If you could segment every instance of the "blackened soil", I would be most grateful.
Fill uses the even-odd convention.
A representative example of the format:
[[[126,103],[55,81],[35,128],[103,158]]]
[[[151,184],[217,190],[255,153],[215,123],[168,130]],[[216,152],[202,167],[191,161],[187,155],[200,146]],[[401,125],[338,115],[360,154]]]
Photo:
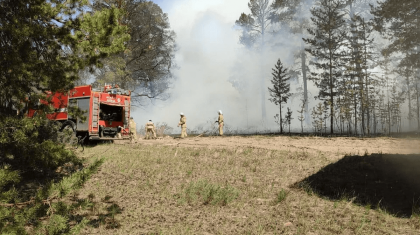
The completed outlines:
[[[291,186],[315,192],[320,196],[333,200],[338,200],[344,197],[349,198],[354,198],[354,203],[364,206],[369,206],[372,208],[380,208],[398,217],[409,217],[414,213],[420,213],[420,155],[416,154],[405,155],[399,154],[374,154],[367,156],[346,156],[340,160],[325,167],[316,173]]]

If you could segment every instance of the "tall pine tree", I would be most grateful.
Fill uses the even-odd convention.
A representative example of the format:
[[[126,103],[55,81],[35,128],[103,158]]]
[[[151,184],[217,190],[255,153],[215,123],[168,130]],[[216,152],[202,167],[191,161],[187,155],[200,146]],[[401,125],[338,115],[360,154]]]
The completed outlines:
[[[342,11],[343,3],[339,0],[321,0],[318,6],[310,10],[312,15],[311,19],[314,25],[314,28],[309,28],[308,33],[314,37],[310,38],[303,38],[304,42],[309,45],[308,52],[317,59],[313,63],[315,67],[319,72],[312,72],[310,79],[315,81],[316,86],[320,89],[318,98],[323,99],[327,99],[330,107],[330,132],[333,133],[334,124],[334,98],[338,95],[337,88],[339,80],[342,76],[342,57],[343,59],[342,48],[346,42],[346,29],[344,28],[345,22],[343,18],[344,13]]]
[[[240,43],[249,48],[256,46],[259,48],[261,55],[260,64],[261,74],[260,83],[259,81],[261,92],[261,103],[262,119],[264,120],[266,117],[266,107],[265,103],[266,101],[265,94],[266,96],[265,83],[265,79],[263,69],[263,64],[265,44],[265,38],[270,26],[272,25],[271,17],[275,10],[269,0],[250,0],[248,4],[251,14],[241,13],[240,18],[234,23],[242,28],[242,34],[239,39]]]
[[[374,23],[375,29],[388,39],[391,41],[391,42],[386,49],[389,54],[400,52],[404,54],[404,57],[401,62],[407,66],[410,66],[415,74],[416,78],[413,85],[416,87],[420,87],[420,5],[418,0],[406,0],[402,1],[396,0],[385,0],[378,3],[376,7],[371,6],[371,12],[374,16]],[[420,130],[420,108],[417,104],[417,113],[416,113],[418,125],[418,130]],[[420,94],[415,94],[418,98]]]
[[[84,13],[88,7],[88,0],[74,0],[70,1],[58,0],[1,0],[0,5],[0,127],[0,160],[1,164],[0,173],[0,203],[15,203],[24,199],[25,189],[25,180],[33,180],[34,176],[39,177],[46,177],[54,173],[58,166],[68,162],[81,163],[74,153],[60,144],[59,125],[47,120],[43,111],[48,111],[48,104],[42,109],[36,117],[30,119],[17,116],[15,112],[32,101],[37,102],[46,96],[46,91],[67,91],[71,89],[79,71],[88,66],[101,66],[100,60],[112,54],[125,50],[125,43],[129,38],[126,27],[119,24],[117,20],[124,13],[114,8],[105,9],[94,13]],[[21,214],[16,216],[17,220],[12,220],[14,212],[6,212],[0,205],[2,215],[9,214],[5,217],[0,216],[0,234],[24,234],[16,231],[24,231],[24,226],[33,223],[33,217],[29,220]],[[46,216],[35,208],[33,212],[40,216]],[[3,230],[3,225],[11,224]]]

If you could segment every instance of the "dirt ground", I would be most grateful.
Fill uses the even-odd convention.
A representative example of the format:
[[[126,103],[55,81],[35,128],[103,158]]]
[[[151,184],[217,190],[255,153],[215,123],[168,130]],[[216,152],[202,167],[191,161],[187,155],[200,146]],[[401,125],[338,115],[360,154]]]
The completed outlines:
[[[321,151],[327,153],[341,156],[346,154],[353,155],[351,154],[378,153],[401,154],[416,154],[420,153],[420,139],[403,139],[383,137],[375,138],[338,137],[331,138],[325,137],[317,137],[279,136],[238,136],[216,137],[194,137],[182,139],[167,137],[154,140],[145,140],[140,138],[138,143],[142,144],[165,145],[176,145],[180,147],[206,147],[210,148],[214,147],[225,148],[245,147],[247,146],[272,150],[290,150]]]
[[[79,199],[94,198],[97,208],[90,211],[79,211],[80,215],[90,219],[91,223],[81,234],[419,234],[420,222],[420,139],[369,138],[268,136],[256,136],[202,137],[190,137],[182,139],[168,137],[155,140],[140,140],[136,143],[126,144],[106,144],[86,148],[81,157],[88,158],[100,155],[106,159],[99,172],[90,179],[78,194]]]

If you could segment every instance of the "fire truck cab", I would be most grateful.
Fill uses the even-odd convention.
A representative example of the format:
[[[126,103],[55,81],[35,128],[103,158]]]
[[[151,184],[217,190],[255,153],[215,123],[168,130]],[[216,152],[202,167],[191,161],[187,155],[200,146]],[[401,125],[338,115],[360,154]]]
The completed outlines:
[[[85,86],[78,86],[66,93],[57,92],[53,94],[52,92],[47,93],[47,97],[51,97],[51,101],[48,105],[52,105],[54,112],[47,114],[47,119],[58,121],[62,123],[62,129],[66,129],[74,131],[77,136],[88,136],[89,140],[113,139],[120,138],[124,139],[129,138],[129,122],[131,107],[131,92],[120,88],[116,85],[105,85],[103,89],[95,89],[90,85]],[[77,108],[82,111],[82,115],[87,119],[83,122],[81,118],[73,117],[68,111],[73,108]],[[28,109],[28,117],[34,117],[37,113],[37,106]],[[47,101],[40,100],[40,104],[48,104]]]

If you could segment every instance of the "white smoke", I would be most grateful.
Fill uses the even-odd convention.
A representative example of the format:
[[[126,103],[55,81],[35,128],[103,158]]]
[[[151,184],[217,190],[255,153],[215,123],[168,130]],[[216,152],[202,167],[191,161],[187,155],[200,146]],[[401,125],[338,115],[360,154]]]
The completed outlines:
[[[279,114],[279,107],[269,101],[270,96],[266,88],[266,101],[267,117],[264,124],[261,117],[260,94],[261,64],[266,87],[271,86],[272,70],[279,57],[286,67],[291,68],[295,63],[294,54],[301,46],[302,37],[306,34],[291,34],[287,28],[280,29],[280,33],[273,35],[267,33],[265,50],[261,60],[261,54],[257,49],[249,50],[239,43],[239,37],[241,33],[234,24],[242,12],[249,14],[248,1],[240,0],[174,0],[156,0],[155,2],[162,7],[164,12],[168,13],[171,27],[177,35],[176,40],[179,49],[175,56],[175,62],[179,68],[172,71],[176,77],[169,91],[171,98],[165,101],[155,100],[152,104],[134,111],[134,118],[140,127],[150,119],[156,122],[166,122],[169,126],[176,127],[180,117],[178,113],[183,112],[187,118],[187,125],[190,130],[207,125],[211,121],[217,120],[217,111],[222,109],[226,124],[236,130],[269,130],[273,132],[278,131],[278,125],[274,121],[274,115]],[[283,117],[288,107],[293,110],[292,130],[300,131],[300,123],[297,117],[300,103],[300,97],[296,96],[283,105],[282,111]],[[308,81],[309,113],[306,117],[310,116],[312,108],[320,101],[312,98],[318,94],[318,90],[311,81]],[[302,11],[298,14],[301,19],[309,18],[313,0],[308,0],[303,3]],[[296,88],[302,87],[301,75],[298,80],[291,81],[291,92],[296,94]],[[305,122],[304,131],[313,131],[312,126],[310,122]],[[175,128],[176,133],[181,131]]]
[[[175,128],[179,120],[179,113],[183,112],[187,118],[187,126],[191,130],[217,118],[217,111],[222,109],[225,119],[225,123],[235,129],[243,130],[251,128],[278,131],[278,126],[274,121],[274,115],[279,113],[278,107],[269,101],[268,89],[266,89],[266,100],[267,116],[266,123],[262,123],[261,114],[259,81],[261,77],[261,60],[266,87],[271,86],[272,69],[279,57],[287,68],[293,64],[293,52],[300,44],[301,37],[287,33],[277,34],[274,39],[267,34],[267,40],[275,43],[267,43],[262,61],[259,51],[246,49],[239,42],[240,31],[235,26],[235,22],[242,12],[249,13],[247,2],[242,0],[218,1],[179,0],[170,2],[166,1],[161,3],[170,18],[171,27],[177,35],[176,39],[179,49],[176,54],[176,63],[179,68],[172,71],[177,78],[173,83],[170,90],[171,98],[165,101],[156,101],[151,105],[134,111],[134,118],[140,125],[150,119],[156,122],[165,122]],[[293,126],[301,128],[296,116],[300,99],[294,99],[293,104],[289,103],[284,105],[281,113],[285,114],[286,107],[291,107],[293,112],[294,120],[292,120]],[[240,86],[234,87],[231,82],[237,80]],[[292,81],[292,92],[296,89]]]

